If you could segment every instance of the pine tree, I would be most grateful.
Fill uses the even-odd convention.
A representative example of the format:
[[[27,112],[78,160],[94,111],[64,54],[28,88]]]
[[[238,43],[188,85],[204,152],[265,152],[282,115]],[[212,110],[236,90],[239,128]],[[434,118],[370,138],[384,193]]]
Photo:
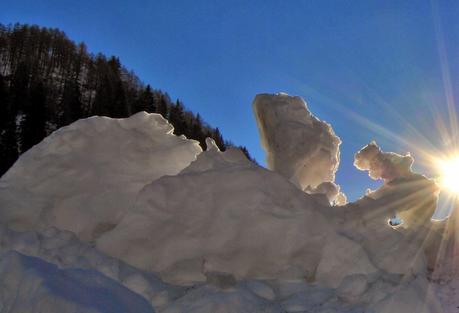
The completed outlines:
[[[206,137],[203,130],[203,123],[199,113],[198,113],[194,119],[192,119],[192,124],[188,138],[191,138],[199,141],[202,148],[204,149],[206,148],[205,141]]]
[[[7,118],[9,102],[9,96],[8,91],[9,91],[4,78],[0,73],[0,134],[4,129],[7,122]]]
[[[107,84],[111,85],[112,94],[108,97],[112,100],[111,106],[109,102],[107,105],[110,105],[111,108],[109,116],[111,117],[118,118],[126,117],[128,115],[128,111],[126,103],[125,91],[121,77],[121,66],[120,62],[118,58],[112,56],[108,62],[108,68],[109,72],[107,78],[108,79]]]
[[[0,175],[3,175],[13,164],[19,156],[18,145],[18,138],[16,128],[16,122],[10,111],[9,117],[0,136]]]
[[[163,95],[161,95],[159,99],[159,101],[156,107],[156,113],[157,113],[161,114],[164,118],[168,119],[169,115],[169,104],[166,97]]]
[[[17,113],[11,103],[9,88],[3,76],[0,74],[0,176],[9,169],[18,157],[18,142],[16,130],[16,115]]]
[[[121,81],[122,80],[115,81],[115,85],[113,93],[113,100],[112,109],[110,115],[109,114],[110,117],[119,118],[127,117],[128,115],[128,109],[127,109],[125,93],[123,85]]]
[[[102,54],[98,54],[94,63],[96,73],[97,77],[95,91],[95,95],[94,104],[92,108],[92,114],[102,116],[110,116],[110,105],[112,98],[113,91],[111,87],[109,75],[109,70],[106,59]]]
[[[154,95],[153,93],[150,85],[147,85],[140,93],[137,100],[135,104],[134,112],[147,111],[145,112],[151,113],[156,112],[156,108],[155,104]]]
[[[184,113],[184,108],[180,101],[178,100],[177,100],[175,105],[174,105],[170,108],[169,117],[169,121],[174,127],[174,134],[179,135],[185,134],[186,130],[187,130]]]
[[[222,136],[218,127],[216,127],[212,135],[212,137],[215,141],[216,145],[218,146],[221,151],[225,151],[226,149],[226,145],[224,140]]]
[[[45,88],[42,82],[37,82],[31,87],[30,98],[23,111],[24,115],[21,124],[21,153],[26,151],[41,141],[46,135],[46,93]]]
[[[18,111],[22,111],[26,105],[28,96],[27,92],[29,88],[30,78],[30,70],[25,62],[21,62],[17,67],[12,78],[11,85],[11,98],[12,104],[16,109]]]
[[[62,111],[62,116],[60,121],[59,126],[64,126],[69,124],[83,117],[83,110],[81,100],[81,96],[80,89],[77,83],[72,80],[68,80],[65,84],[64,90],[60,107]]]
[[[237,148],[241,149],[241,150],[243,153],[247,158],[249,160],[256,164],[258,164],[256,160],[252,157],[251,156],[248,150],[245,146],[240,146]]]

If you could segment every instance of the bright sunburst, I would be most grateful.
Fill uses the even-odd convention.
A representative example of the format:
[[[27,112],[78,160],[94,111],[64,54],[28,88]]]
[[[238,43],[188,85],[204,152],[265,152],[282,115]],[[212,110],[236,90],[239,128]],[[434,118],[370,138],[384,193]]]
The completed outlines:
[[[437,161],[437,163],[440,173],[439,182],[441,187],[459,196],[459,155],[446,159]]]

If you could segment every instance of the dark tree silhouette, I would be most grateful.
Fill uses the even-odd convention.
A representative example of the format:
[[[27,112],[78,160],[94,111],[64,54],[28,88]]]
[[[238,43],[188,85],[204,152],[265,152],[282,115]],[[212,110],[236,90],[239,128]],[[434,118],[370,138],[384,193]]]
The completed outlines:
[[[11,104],[8,90],[4,79],[2,75],[0,75],[0,173],[4,173],[14,162],[18,156],[18,149],[16,129],[16,113]]]
[[[14,163],[20,153],[21,154],[58,128],[70,124],[78,119],[95,115],[123,118],[140,111],[159,114],[168,119],[175,129],[175,134],[198,140],[204,149],[207,135],[213,138],[222,151],[233,144],[225,140],[218,129],[213,128],[204,122],[201,117],[187,110],[181,101],[172,101],[167,93],[154,89],[149,85],[145,86],[135,74],[123,67],[119,59],[113,56],[108,58],[102,54],[95,55],[88,53],[85,43],[76,44],[67,38],[64,32],[57,29],[17,24],[7,26],[0,24],[0,176]],[[248,150],[242,149],[250,160]]]
[[[135,107],[134,108],[135,112],[145,111],[149,113],[151,113],[156,112],[156,108],[154,96],[150,85],[147,85],[140,93],[138,98],[135,103]]]
[[[31,87],[30,94],[30,99],[24,107],[22,119],[20,124],[21,128],[21,137],[20,141],[21,145],[21,151],[25,152],[34,145],[40,142],[46,135],[46,92],[42,83],[38,82]]]
[[[159,98],[158,103],[156,107],[156,113],[157,113],[161,114],[164,118],[168,119],[169,112],[171,105],[170,99],[169,98],[167,94],[160,94],[158,98]]]

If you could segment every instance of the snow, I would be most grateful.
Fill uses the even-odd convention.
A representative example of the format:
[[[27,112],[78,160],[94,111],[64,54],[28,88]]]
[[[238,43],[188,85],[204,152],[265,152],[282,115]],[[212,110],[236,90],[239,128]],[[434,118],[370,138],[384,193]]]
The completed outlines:
[[[283,313],[281,305],[266,300],[252,293],[248,289],[241,287],[235,288],[228,290],[223,290],[209,285],[205,285],[196,288],[190,291],[184,296],[165,309],[162,313],[180,313],[184,312],[191,313],[231,313],[235,312],[242,313]]]
[[[31,231],[19,232],[11,229],[5,226],[0,225],[0,255],[13,251],[40,259],[48,263],[54,264],[60,268],[67,268],[90,269],[98,272],[140,295],[156,308],[168,303],[175,293],[179,292],[181,288],[173,288],[169,285],[161,281],[157,275],[140,271],[116,259],[110,257],[102,253],[87,243],[82,242],[72,233],[68,231],[62,231],[55,228],[50,228],[40,232]]]
[[[383,152],[376,143],[377,142],[373,141],[358,152],[356,153],[354,165],[361,170],[368,170],[369,176],[374,179],[382,179],[389,181],[400,177],[409,176],[411,173],[411,167],[414,161],[410,154],[402,155],[390,152]]]
[[[339,148],[341,141],[335,134],[331,126],[315,117],[308,109],[306,102],[298,96],[290,96],[284,93],[276,94],[258,94],[253,101],[253,108],[260,134],[262,146],[265,150],[268,168],[278,172],[287,178],[301,189],[314,188],[325,182],[334,182],[336,172],[340,159]],[[340,195],[340,204],[343,204],[344,197]],[[340,189],[336,189],[335,198]]]
[[[363,294],[367,291],[368,287],[368,281],[366,276],[361,274],[356,274],[354,275],[350,275],[345,278],[338,287],[336,291],[337,296],[344,302],[353,303],[357,302]]]
[[[0,214],[2,221],[17,229],[26,230],[55,226],[75,233],[84,240],[93,240],[100,234],[115,226],[125,211],[131,207],[139,190],[146,184],[164,175],[174,175],[190,164],[201,151],[198,142],[173,135],[173,127],[159,115],[142,112],[125,119],[113,119],[105,117],[92,117],[78,121],[53,133],[23,155],[0,180]]]
[[[333,182],[324,182],[313,188],[309,186],[304,190],[309,194],[320,194],[325,195],[327,199],[330,204],[339,205],[343,205],[347,203],[347,198],[344,193],[340,192],[340,186],[339,186]]]
[[[403,181],[396,181],[374,195],[375,199],[366,197],[355,203],[337,207],[321,204],[314,196],[304,193],[276,172],[268,171],[246,160],[235,150],[222,152],[212,149],[199,155],[196,161],[178,175],[162,177],[148,185],[140,192],[137,202],[114,229],[102,235],[96,242],[96,248],[142,270],[158,272],[163,279],[171,283],[190,286],[206,282],[224,289],[241,280],[305,281],[316,286],[319,299],[317,304],[303,294],[290,297],[281,304],[289,311],[294,312],[317,309],[319,302],[323,310],[337,310],[344,305],[364,310],[378,306],[377,312],[407,312],[397,308],[399,287],[405,290],[412,304],[422,312],[417,302],[428,308],[439,305],[427,291],[426,262],[423,251],[423,228],[417,227],[419,218],[406,214],[407,225],[412,225],[413,229],[394,229],[387,224],[387,217],[393,212],[385,206],[388,200],[399,203],[403,214],[413,210],[427,214],[434,213],[430,205],[412,208],[403,200],[416,188],[424,187],[413,201],[430,204],[429,198],[435,199],[435,184],[415,173],[406,187]],[[367,301],[355,301],[361,294]],[[212,273],[223,273],[220,278]],[[387,195],[389,187],[394,190]],[[439,312],[434,309],[425,312]],[[366,287],[362,280],[368,281]]]
[[[34,257],[26,256],[14,251],[10,251],[0,256],[0,287],[1,293],[0,308],[1,312],[20,313],[24,312],[71,313],[83,312],[98,313],[130,313],[154,313],[153,309],[145,299],[109,278],[94,270],[77,268],[69,269],[60,269],[55,265]]]
[[[195,162],[176,176],[165,176],[149,184],[140,192],[136,203],[115,228],[101,236],[96,242],[97,249],[144,270],[159,272],[168,281],[184,285],[205,281],[205,272],[212,271],[231,273],[238,279],[253,278],[307,277],[313,275],[318,261],[312,256],[324,246],[326,237],[335,235],[321,212],[321,206],[280,175],[257,166],[246,159],[241,151],[233,149],[223,152],[213,149],[200,154]],[[145,240],[141,238],[154,238],[157,240]]]
[[[438,188],[432,180],[411,171],[412,157],[382,151],[375,143],[371,143],[356,154],[355,165],[375,179],[384,179],[383,186],[352,203],[338,202],[339,188],[333,182],[339,159],[339,141],[330,126],[311,115],[301,98],[280,94],[256,96],[254,107],[271,171],[250,162],[238,148],[220,152],[211,138],[207,140],[207,151],[202,152],[197,142],[173,135],[171,126],[160,115],[143,113],[121,120],[99,117],[81,120],[56,132],[22,156],[0,181],[0,295],[0,311],[11,312],[33,311],[41,305],[46,312],[186,312],[215,313],[238,312],[397,313],[416,312],[431,313],[454,313],[458,287],[457,265],[436,255],[457,258],[455,223],[436,223],[431,221],[438,197]],[[404,220],[403,224],[393,229],[388,222],[394,215]],[[446,241],[446,248],[437,248]]]

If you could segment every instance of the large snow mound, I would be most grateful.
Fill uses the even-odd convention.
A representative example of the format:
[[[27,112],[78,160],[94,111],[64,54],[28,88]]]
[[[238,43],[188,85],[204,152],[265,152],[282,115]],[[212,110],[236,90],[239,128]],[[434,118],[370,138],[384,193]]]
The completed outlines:
[[[207,281],[216,273],[223,273],[224,281],[249,279],[288,280],[304,281],[335,290],[331,297],[338,297],[346,303],[374,308],[374,312],[406,312],[408,307],[417,312],[440,312],[437,302],[430,291],[426,273],[425,242],[435,205],[437,188],[435,183],[420,175],[412,173],[386,183],[381,189],[354,203],[337,207],[322,201],[324,195],[310,195],[301,191],[280,174],[266,170],[246,160],[239,151],[231,149],[222,153],[209,144],[211,149],[203,153],[178,175],[163,177],[146,186],[140,193],[135,205],[114,229],[103,234],[96,242],[96,247],[108,254],[143,270],[158,272],[162,278],[169,282],[186,285]],[[387,222],[394,213],[402,215],[405,221],[404,227],[393,228]],[[292,300],[292,308],[311,309],[310,302],[301,304],[302,299]],[[200,302],[198,291],[195,300]]]
[[[315,117],[308,109],[306,102],[300,97],[281,93],[277,94],[258,94],[253,101],[253,108],[260,134],[262,146],[265,150],[268,168],[282,174],[303,190],[316,187],[325,182],[333,182],[339,163],[339,146],[341,142],[334,132],[331,126]]]
[[[140,193],[135,205],[114,229],[104,234],[96,242],[98,248],[110,255],[142,269],[160,272],[166,280],[181,283],[191,283],[205,280],[205,273],[209,271],[229,272],[238,278],[311,277],[314,273],[318,261],[314,256],[324,244],[324,238],[335,234],[320,212],[321,206],[277,173],[266,170],[248,161],[239,150],[231,149],[223,153],[213,148],[199,155],[198,159],[176,176],[165,176],[146,186]]]
[[[331,129],[310,114],[285,123],[285,133],[277,134],[270,128],[283,129],[274,121],[295,116],[290,110],[297,106],[304,113],[304,102],[285,95],[269,96],[263,113],[274,118],[260,118],[267,134],[275,134],[276,141],[269,139],[270,144],[293,141],[298,130],[299,146],[310,147],[307,151],[288,146],[284,157],[280,149],[274,153],[287,163],[271,172],[252,163],[236,148],[221,153],[211,140],[207,141],[208,151],[202,153],[197,143],[172,134],[172,127],[160,116],[143,113],[121,120],[97,117],[79,121],[55,133],[24,155],[0,181],[0,219],[6,224],[0,227],[0,274],[7,278],[0,290],[0,312],[6,304],[23,305],[26,312],[41,296],[64,312],[92,301],[91,294],[83,293],[63,298],[66,288],[83,288],[77,277],[84,277],[85,288],[100,287],[93,293],[102,292],[121,307],[133,302],[141,313],[145,302],[159,312],[295,312],[442,313],[434,296],[427,269],[437,254],[436,244],[452,237],[441,233],[454,232],[430,221],[437,200],[438,188],[433,181],[411,171],[412,157],[382,151],[374,142],[356,154],[355,164],[376,179],[384,179],[384,185],[355,202],[340,206],[330,206],[330,200],[338,195],[333,179],[338,159],[338,148]],[[301,174],[294,179],[283,170],[289,160],[299,160]],[[436,288],[440,300],[451,296],[452,291],[446,288]],[[403,220],[403,224],[392,228],[388,222],[394,215]],[[57,281],[63,290],[48,288],[52,281]],[[455,248],[446,248],[443,252],[457,257]],[[457,267],[447,266],[441,273],[449,273]],[[100,312],[98,305],[82,311]],[[131,291],[144,298],[134,302]],[[312,172],[319,168],[325,171],[322,176]],[[21,256],[10,249],[42,260]],[[69,277],[68,285],[60,280],[62,276]],[[448,301],[447,308],[454,308],[454,301]],[[11,295],[17,292],[21,295],[15,301]],[[268,104],[280,99],[281,105]]]
[[[104,117],[93,117],[80,120],[55,132],[24,154],[0,180],[0,218],[2,222],[20,230],[35,229],[53,226],[72,231],[85,240],[92,240],[101,233],[115,226],[125,211],[131,207],[139,190],[146,184],[164,175],[174,175],[190,164],[202,150],[196,141],[173,135],[173,128],[161,115],[142,112],[125,119],[115,119]]]

